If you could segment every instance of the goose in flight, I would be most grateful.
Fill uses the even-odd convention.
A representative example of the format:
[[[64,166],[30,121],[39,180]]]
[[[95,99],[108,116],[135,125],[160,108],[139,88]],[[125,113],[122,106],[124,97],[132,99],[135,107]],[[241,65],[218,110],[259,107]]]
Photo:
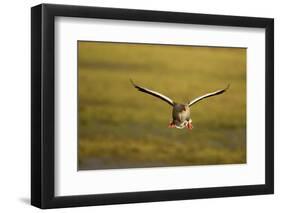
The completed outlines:
[[[196,103],[206,98],[222,94],[223,93],[228,89],[230,85],[229,85],[224,89],[219,90],[209,93],[206,94],[196,98],[189,102],[185,103],[177,103],[172,100],[168,97],[163,95],[163,94],[157,92],[137,85],[130,79],[131,82],[134,87],[140,91],[148,94],[158,98],[164,101],[169,104],[172,108],[172,121],[170,122],[168,127],[173,128],[183,129],[184,128],[192,129],[193,128],[190,113],[190,107]]]

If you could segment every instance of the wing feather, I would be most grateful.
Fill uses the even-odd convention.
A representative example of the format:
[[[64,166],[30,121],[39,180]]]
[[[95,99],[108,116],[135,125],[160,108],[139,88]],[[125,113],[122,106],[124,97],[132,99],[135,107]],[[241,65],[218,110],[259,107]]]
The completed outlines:
[[[215,91],[215,92],[208,93],[202,96],[198,97],[194,99],[190,102],[189,103],[189,107],[202,100],[206,98],[207,98],[218,95],[223,94],[226,90],[227,92],[227,89],[231,86],[229,85],[224,89]]]
[[[174,102],[169,98],[168,97],[163,95],[163,94],[157,92],[143,87],[137,85],[130,79],[131,82],[134,87],[140,91],[151,95],[160,99],[164,101],[169,104],[169,105],[174,106]]]

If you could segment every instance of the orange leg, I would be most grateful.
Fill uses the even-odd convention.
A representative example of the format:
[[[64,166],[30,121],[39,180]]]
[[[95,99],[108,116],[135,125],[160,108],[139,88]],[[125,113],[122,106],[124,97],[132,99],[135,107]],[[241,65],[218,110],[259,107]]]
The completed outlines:
[[[175,123],[174,125],[173,121],[169,123],[168,128],[175,128]]]
[[[190,129],[191,131],[193,128],[192,121],[188,121],[187,126],[186,124],[186,128]]]

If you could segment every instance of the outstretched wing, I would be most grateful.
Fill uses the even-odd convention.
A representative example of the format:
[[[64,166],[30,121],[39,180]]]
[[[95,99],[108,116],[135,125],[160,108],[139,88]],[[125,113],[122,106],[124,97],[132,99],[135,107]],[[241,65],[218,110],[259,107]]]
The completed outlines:
[[[229,85],[224,89],[215,91],[215,92],[205,94],[205,95],[198,97],[190,102],[189,101],[189,105],[188,103],[189,107],[198,102],[206,98],[218,95],[223,93],[231,86]]]
[[[151,95],[155,97],[159,98],[164,101],[171,105],[172,106],[174,106],[174,102],[169,98],[159,93],[143,87],[141,87],[137,85],[130,79],[131,82],[134,87],[140,91]]]

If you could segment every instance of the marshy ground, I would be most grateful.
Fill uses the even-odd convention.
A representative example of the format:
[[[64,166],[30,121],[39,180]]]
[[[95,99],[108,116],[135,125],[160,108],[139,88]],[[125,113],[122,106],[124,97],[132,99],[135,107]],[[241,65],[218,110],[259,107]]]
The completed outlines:
[[[94,42],[78,42],[79,61],[78,66],[79,88],[79,112],[78,169],[96,169],[119,168],[165,166],[178,166],[216,164],[229,164],[246,163],[246,49],[240,48],[220,48],[162,45],[146,45]],[[203,94],[224,88],[227,84],[231,84],[229,90],[224,94],[204,100],[191,108],[191,115],[194,127],[192,131],[185,129],[181,130],[167,128],[168,124],[171,119],[171,107],[161,100],[139,92],[133,88],[129,80],[131,78],[140,85],[160,92],[178,102],[185,102]]]

